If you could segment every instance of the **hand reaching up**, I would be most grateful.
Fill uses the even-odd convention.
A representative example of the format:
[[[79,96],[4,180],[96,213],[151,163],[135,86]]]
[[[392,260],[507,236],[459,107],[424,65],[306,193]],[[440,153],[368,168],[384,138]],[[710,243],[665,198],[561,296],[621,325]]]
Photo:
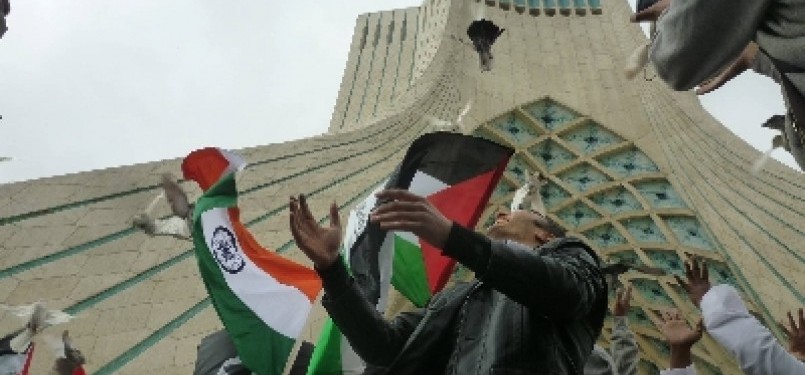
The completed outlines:
[[[697,324],[695,329],[691,329],[685,320],[681,315],[679,311],[674,309],[670,311],[663,313],[663,322],[659,327],[662,334],[665,336],[666,340],[671,347],[690,347],[698,341],[702,337],[703,331],[703,324],[701,319]]]
[[[630,285],[623,289],[617,289],[616,296],[615,305],[613,309],[613,314],[616,316],[626,316],[630,308],[630,303],[631,293],[632,289]]]
[[[703,331],[703,323],[700,319],[695,329],[691,329],[677,309],[663,313],[662,322],[658,327],[668,343],[669,344],[671,353],[669,361],[671,369],[681,368],[685,368],[692,364],[691,347],[702,337]]]
[[[801,361],[805,361],[805,313],[802,307],[798,311],[798,325],[791,312],[786,313],[789,319],[790,329],[781,323],[781,325],[783,330],[788,337],[789,341],[790,341],[789,350],[795,357]]]
[[[326,227],[321,226],[313,216],[306,202],[304,195],[297,197],[291,197],[289,202],[290,212],[290,228],[297,245],[314,264],[317,269],[325,269],[338,259],[341,242],[341,225],[337,206],[334,202],[330,208],[330,225]]]
[[[690,260],[685,262],[685,266],[687,282],[680,277],[675,275],[677,281],[686,291],[696,307],[700,306],[701,300],[711,287],[707,265],[694,256]]]
[[[660,0],[651,6],[641,11],[634,14],[630,17],[631,22],[651,22],[656,21],[665,10],[670,6],[671,0]]]

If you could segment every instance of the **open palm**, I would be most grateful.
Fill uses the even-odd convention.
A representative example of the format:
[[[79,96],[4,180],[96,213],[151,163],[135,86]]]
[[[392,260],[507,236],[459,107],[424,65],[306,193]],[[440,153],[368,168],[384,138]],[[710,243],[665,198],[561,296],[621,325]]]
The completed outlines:
[[[674,346],[685,346],[690,347],[702,337],[703,331],[703,327],[701,321],[697,325],[696,329],[691,329],[679,313],[678,310],[664,313],[664,321],[659,325],[660,330],[665,337],[669,345]]]
[[[334,202],[330,208],[330,225],[326,227],[319,224],[310,211],[303,194],[297,198],[292,196],[289,203],[290,211],[290,228],[297,245],[311,260],[317,268],[322,269],[329,267],[338,257],[339,248],[341,243],[341,225],[337,207]]]

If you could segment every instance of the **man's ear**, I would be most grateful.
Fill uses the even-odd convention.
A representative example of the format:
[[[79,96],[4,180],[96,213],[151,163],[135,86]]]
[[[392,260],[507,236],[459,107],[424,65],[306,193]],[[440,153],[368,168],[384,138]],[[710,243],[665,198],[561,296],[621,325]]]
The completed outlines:
[[[540,229],[536,229],[534,233],[534,237],[535,243],[546,243],[555,238],[555,236],[554,236],[547,231]]]

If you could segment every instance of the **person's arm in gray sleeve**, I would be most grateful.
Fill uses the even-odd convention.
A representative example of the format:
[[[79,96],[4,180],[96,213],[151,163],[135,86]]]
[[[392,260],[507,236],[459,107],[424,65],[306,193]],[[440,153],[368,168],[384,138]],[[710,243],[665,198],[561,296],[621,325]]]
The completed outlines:
[[[616,292],[615,304],[613,308],[613,329],[611,341],[611,349],[614,366],[614,374],[619,375],[636,375],[639,358],[639,352],[638,347],[634,333],[629,329],[628,320],[628,312],[631,306],[630,302],[632,289],[630,285],[623,289],[619,288]]]
[[[378,366],[388,365],[397,356],[410,335],[424,315],[424,310],[399,314],[392,322],[386,321],[383,317],[368,301],[358,289],[353,278],[349,275],[341,257],[327,269],[317,271],[322,279],[325,294],[322,300],[323,305],[336,325],[347,339],[355,352],[366,362]]]
[[[613,319],[613,329],[611,343],[611,348],[612,356],[617,375],[637,375],[637,366],[639,358],[639,351],[634,333],[629,329],[627,316],[615,316]]]
[[[692,88],[718,73],[735,59],[753,38],[771,0],[676,0],[671,2],[665,14],[657,21],[657,32],[650,53],[650,58],[656,68],[657,74],[675,90],[688,90]]]

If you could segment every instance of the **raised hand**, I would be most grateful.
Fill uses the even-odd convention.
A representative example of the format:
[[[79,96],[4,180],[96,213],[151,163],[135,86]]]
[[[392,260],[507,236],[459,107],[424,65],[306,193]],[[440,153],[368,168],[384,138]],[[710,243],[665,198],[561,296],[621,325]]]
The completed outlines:
[[[671,0],[660,0],[651,6],[641,11],[634,14],[630,17],[631,22],[649,22],[656,21],[663,12],[667,9],[671,2]]]
[[[670,346],[680,348],[689,348],[701,338],[703,333],[703,324],[701,320],[697,324],[695,329],[691,329],[678,310],[674,309],[662,314],[662,323],[658,326],[661,332]]]
[[[750,68],[753,64],[759,49],[758,45],[754,42],[750,42],[737,59],[715,77],[702,82],[694,92],[698,95],[703,95],[713,91],[719,88],[732,79]]]
[[[709,274],[707,266],[704,262],[693,256],[690,260],[685,262],[685,266],[687,282],[678,276],[674,276],[678,283],[685,289],[695,306],[699,307],[703,297],[711,287],[709,280]]]
[[[616,293],[615,304],[613,310],[613,314],[616,316],[626,316],[630,308],[630,304],[631,292],[632,291],[631,284],[624,289],[619,288]]]
[[[798,326],[791,312],[786,313],[789,319],[790,329],[781,323],[781,325],[783,330],[788,337],[789,341],[790,341],[789,350],[796,358],[802,361],[805,361],[805,313],[801,307],[798,311]]]
[[[290,228],[297,245],[314,264],[316,268],[321,269],[327,268],[338,259],[342,233],[340,219],[337,205],[333,202],[330,208],[330,225],[326,227],[321,226],[313,216],[306,202],[304,195],[297,197],[291,197],[289,202],[290,212]]]
[[[411,232],[438,248],[442,248],[447,240],[453,223],[443,215],[429,202],[424,198],[416,195],[406,190],[396,189],[388,189],[375,194],[379,200],[388,202],[381,205],[371,213],[370,220],[378,224],[382,229],[389,230],[406,231]]]
[[[681,315],[677,309],[663,313],[662,322],[658,327],[668,343],[670,347],[669,367],[672,369],[679,368],[685,368],[692,364],[691,347],[702,337],[703,331],[703,321],[700,319],[695,329],[691,329]]]

